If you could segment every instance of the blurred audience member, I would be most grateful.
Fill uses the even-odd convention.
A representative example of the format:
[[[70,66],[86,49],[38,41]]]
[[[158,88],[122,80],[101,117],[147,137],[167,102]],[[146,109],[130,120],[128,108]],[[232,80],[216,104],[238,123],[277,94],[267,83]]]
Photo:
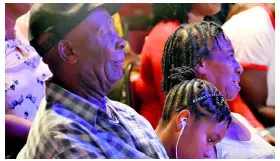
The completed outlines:
[[[52,75],[51,73],[46,65],[42,61],[34,48],[30,46],[27,40],[20,34],[19,30],[15,29],[16,19],[30,10],[32,4],[26,3],[6,3],[5,6],[5,125],[6,147],[6,157],[14,158],[22,147],[26,141],[31,124],[36,115],[38,107],[44,95],[44,79]]]

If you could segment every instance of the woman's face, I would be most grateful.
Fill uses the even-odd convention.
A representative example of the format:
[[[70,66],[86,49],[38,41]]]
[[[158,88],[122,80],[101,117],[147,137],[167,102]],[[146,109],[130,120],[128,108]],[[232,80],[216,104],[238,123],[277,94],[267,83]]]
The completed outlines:
[[[224,138],[227,132],[228,128],[228,123],[226,122],[217,123],[216,121],[212,121],[203,119],[199,121],[193,120],[188,121],[188,122],[180,139],[178,145],[178,158],[185,159],[197,159],[210,158],[212,157],[209,152],[214,146]]]
[[[218,40],[219,44],[221,48],[221,50],[216,50],[211,52],[212,58],[213,59],[204,59],[204,66],[205,72],[202,76],[202,80],[203,79],[211,83],[217,87],[226,98],[228,100],[234,100],[238,94],[241,88],[240,88],[239,84],[240,80],[240,76],[243,72],[243,69],[239,63],[236,59],[234,55],[234,51],[231,43],[228,38],[225,39],[220,37],[219,35]]]

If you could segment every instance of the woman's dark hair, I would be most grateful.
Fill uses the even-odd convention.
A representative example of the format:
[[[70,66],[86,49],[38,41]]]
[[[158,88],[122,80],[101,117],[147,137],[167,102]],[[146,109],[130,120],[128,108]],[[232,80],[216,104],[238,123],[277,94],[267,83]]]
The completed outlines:
[[[168,39],[165,45],[164,52],[162,60],[162,68],[163,78],[162,87],[164,92],[168,93],[171,88],[185,80],[191,80],[197,78],[197,74],[194,68],[200,61],[202,57],[209,59],[212,59],[211,51],[215,49],[216,50],[221,50],[218,39],[225,39],[225,37],[222,28],[214,22],[209,22],[203,21],[199,24],[194,25],[192,24],[184,24],[179,27]],[[213,43],[211,47],[206,45],[209,41]]]
[[[189,110],[194,117],[196,121],[203,119],[207,119],[216,121],[219,123],[224,121],[228,122],[228,126],[231,122],[230,112],[229,108],[224,97],[221,93],[215,86],[210,83],[206,81],[197,79],[192,79],[194,80],[184,81],[171,89],[167,96],[165,101],[163,114],[160,123],[161,125],[166,126],[170,120],[172,112],[179,112],[183,110]]]
[[[191,11],[192,7],[192,3],[180,3],[182,4],[174,3],[157,3],[153,4],[153,16],[154,14],[153,23],[155,26],[159,21],[175,20],[179,21],[182,25],[182,23],[186,23],[188,22],[188,18],[187,13]]]

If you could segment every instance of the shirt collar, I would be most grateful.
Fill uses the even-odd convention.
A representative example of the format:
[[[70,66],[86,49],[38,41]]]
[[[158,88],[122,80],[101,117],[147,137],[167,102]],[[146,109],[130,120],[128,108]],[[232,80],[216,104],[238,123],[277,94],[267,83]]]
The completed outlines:
[[[64,108],[69,110],[85,120],[85,121],[89,123],[93,126],[96,124],[96,120],[97,116],[106,117],[108,118],[108,114],[101,109],[101,108],[85,99],[71,92],[56,84],[52,82],[50,77],[50,79],[46,80],[45,83],[45,92],[47,102],[50,103],[62,105]],[[105,99],[108,100],[108,98]]]

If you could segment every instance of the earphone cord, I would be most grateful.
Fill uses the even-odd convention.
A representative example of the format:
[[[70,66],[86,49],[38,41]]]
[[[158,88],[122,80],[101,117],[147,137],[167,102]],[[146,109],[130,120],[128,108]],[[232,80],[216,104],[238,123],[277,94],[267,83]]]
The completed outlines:
[[[182,134],[186,125],[184,123],[183,126],[180,132],[180,134],[177,141],[176,146],[176,159],[178,159],[177,150],[179,141]]]

